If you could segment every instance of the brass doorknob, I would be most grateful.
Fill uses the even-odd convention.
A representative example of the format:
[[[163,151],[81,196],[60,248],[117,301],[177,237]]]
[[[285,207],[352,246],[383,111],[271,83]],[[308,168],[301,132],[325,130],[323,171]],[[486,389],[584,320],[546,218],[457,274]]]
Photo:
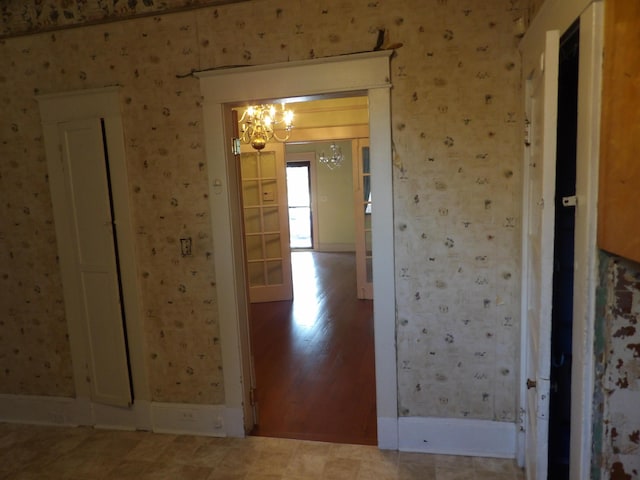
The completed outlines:
[[[527,389],[536,388],[537,384],[537,383],[535,380],[527,379],[526,383]]]

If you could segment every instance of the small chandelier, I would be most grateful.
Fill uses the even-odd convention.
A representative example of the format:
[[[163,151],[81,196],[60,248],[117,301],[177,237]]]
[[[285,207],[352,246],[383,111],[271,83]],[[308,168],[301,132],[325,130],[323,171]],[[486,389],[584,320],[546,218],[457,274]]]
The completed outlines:
[[[342,151],[340,147],[333,142],[330,146],[331,153],[330,157],[325,155],[324,151],[320,154],[319,159],[319,163],[327,166],[331,170],[332,170],[341,166],[343,160],[343,156]]]
[[[259,151],[265,148],[267,142],[274,138],[278,141],[283,142],[289,138],[291,129],[293,128],[293,112],[285,107],[283,102],[279,110],[273,105],[269,104],[265,105],[249,106],[245,111],[239,121],[242,141],[251,145],[254,149]],[[275,130],[278,125],[285,134],[281,137]]]

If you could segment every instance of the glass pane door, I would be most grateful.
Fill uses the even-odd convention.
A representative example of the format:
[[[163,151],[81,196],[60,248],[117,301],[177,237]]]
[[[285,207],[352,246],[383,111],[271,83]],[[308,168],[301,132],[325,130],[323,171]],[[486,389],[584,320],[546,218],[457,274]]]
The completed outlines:
[[[306,249],[313,248],[310,184],[310,166],[309,162],[289,162],[286,167],[287,189],[289,219],[290,241],[290,247],[293,249]]]
[[[273,143],[259,153],[249,147],[244,148],[240,156],[244,230],[247,265],[247,272],[251,302],[262,302],[292,299],[291,265],[288,241],[289,235],[287,212],[287,201],[284,167],[284,150],[282,144]]]
[[[369,153],[369,139],[360,139],[354,142],[354,190],[356,233],[356,255],[357,285],[358,299],[373,299],[372,248],[372,198],[371,177]]]

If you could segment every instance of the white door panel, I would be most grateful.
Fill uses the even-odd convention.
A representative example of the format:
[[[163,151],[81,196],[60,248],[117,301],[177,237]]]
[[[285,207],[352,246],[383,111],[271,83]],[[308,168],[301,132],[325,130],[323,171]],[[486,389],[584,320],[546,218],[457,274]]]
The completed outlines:
[[[126,346],[124,332],[112,218],[107,167],[104,151],[102,125],[98,118],[59,124],[59,137],[62,142],[62,153],[66,184],[72,211],[72,225],[77,255],[76,260],[81,289],[80,293],[88,343],[87,347],[91,380],[91,396],[93,401],[118,406],[128,406],[132,402]]]
[[[525,50],[523,61],[525,68],[529,68],[526,79],[526,115],[529,122],[529,135],[526,153],[525,192],[525,217],[528,221],[523,232],[523,253],[527,268],[524,284],[527,306],[525,323],[528,335],[527,350],[527,361],[526,442],[525,465],[528,480],[541,480],[547,478],[548,453],[547,449],[548,437],[549,391],[553,262],[555,174],[559,31],[550,31],[546,33],[545,43]]]

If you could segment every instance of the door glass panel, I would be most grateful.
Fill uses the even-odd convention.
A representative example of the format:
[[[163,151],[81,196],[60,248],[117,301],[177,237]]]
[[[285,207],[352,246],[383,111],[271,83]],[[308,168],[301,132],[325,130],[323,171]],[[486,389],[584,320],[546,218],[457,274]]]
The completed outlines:
[[[366,147],[362,147],[362,165],[363,187],[363,197],[365,213],[371,214],[371,178],[370,171],[369,146],[364,146]]]
[[[260,155],[260,176],[263,178],[269,178],[267,177],[276,178],[277,176],[277,168],[275,152],[263,151]]]
[[[267,284],[271,285],[283,283],[283,279],[282,262],[280,261],[266,261],[267,273]]]
[[[364,218],[364,233],[365,245],[366,267],[366,279],[367,283],[372,283],[372,235],[371,228],[372,206],[371,197],[372,199],[371,188],[370,161],[369,155],[370,151],[368,146],[364,146],[362,149],[362,165],[363,187],[363,204],[365,213]]]
[[[264,228],[263,226],[265,232],[279,232],[280,228],[279,215],[279,211],[278,207],[272,207],[268,208],[266,206],[263,210],[263,216]]]
[[[260,208],[248,208],[244,210],[245,222],[245,232],[248,234],[261,232],[260,215]]]
[[[274,235],[264,235],[265,241],[265,258],[271,258],[269,259],[277,258],[281,258],[281,250],[280,237],[279,233]]]
[[[248,263],[248,268],[249,286],[259,286],[266,285],[263,264],[262,262],[258,262],[254,263]]]
[[[243,183],[243,199],[245,207],[254,206],[260,205],[259,182],[255,180],[244,180]]]
[[[241,175],[243,179],[255,178],[259,177],[258,168],[258,156],[254,153],[241,153]]]
[[[354,190],[356,194],[354,198],[355,203],[356,235],[356,262],[358,299],[373,299],[372,268],[373,243],[372,238],[372,190],[370,168],[370,151],[368,139],[360,139],[356,148],[357,156],[354,166]]]
[[[250,235],[246,237],[247,256],[249,260],[259,260],[263,258],[262,245],[262,237],[259,235]]]
[[[366,278],[368,283],[370,283],[373,281],[372,266],[372,258],[367,256],[366,261]]]

